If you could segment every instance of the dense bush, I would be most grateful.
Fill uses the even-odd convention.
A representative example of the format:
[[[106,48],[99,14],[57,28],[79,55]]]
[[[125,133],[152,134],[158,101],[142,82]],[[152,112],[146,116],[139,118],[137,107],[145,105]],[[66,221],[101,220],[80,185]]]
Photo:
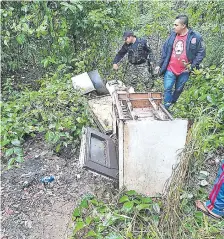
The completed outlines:
[[[22,1],[12,2],[3,0],[1,12],[2,36],[1,40],[2,48],[2,69],[4,74],[9,71],[17,70],[25,66],[43,66],[49,70],[56,69],[58,65],[65,64],[73,69],[73,72],[78,73],[91,70],[97,66],[98,69],[106,70],[111,63],[110,55],[116,43],[115,40],[121,33],[124,27],[132,26],[133,19],[128,16],[134,12],[133,5],[125,1],[72,1],[68,2],[60,1],[34,1],[28,2]]]
[[[222,67],[210,66],[212,67],[195,70],[190,79],[175,108],[176,116],[182,117],[186,118],[191,119],[197,122],[201,121],[202,126],[201,133],[201,138],[197,140],[201,143],[201,149],[204,153],[218,148],[224,145],[224,79],[224,69],[222,63]]]
[[[25,136],[34,136],[38,133],[44,133],[46,142],[53,146],[55,151],[59,152],[61,147],[65,147],[69,144],[77,145],[74,140],[78,140],[83,126],[89,123],[89,118],[86,100],[77,92],[72,88],[71,79],[71,74],[60,75],[57,71],[55,74],[47,76],[40,81],[41,86],[39,91],[33,91],[29,89],[26,89],[22,92],[16,92],[12,90],[10,95],[6,94],[9,92],[9,85],[5,84],[3,88],[3,101],[4,101],[4,94],[8,101],[2,102],[1,103],[1,110],[2,114],[1,125],[1,146],[5,157],[9,160],[8,164],[9,168],[14,162],[21,162],[23,159],[23,153],[22,146]]]
[[[116,37],[121,34],[123,26],[128,26],[132,24],[129,14],[135,9],[126,1],[117,2],[103,1],[92,2],[82,1],[60,2],[56,1],[46,2],[24,2],[26,1],[16,2],[3,1],[1,7],[1,14],[2,36],[1,40],[2,48],[1,54],[2,58],[2,76],[3,96],[1,104],[2,110],[2,121],[1,148],[6,159],[9,159],[9,167],[15,162],[21,162],[23,158],[22,144],[25,136],[33,136],[37,133],[42,132],[47,142],[54,146],[55,151],[59,152],[61,147],[73,143],[79,135],[83,125],[87,124],[90,120],[86,108],[85,99],[72,89],[70,76],[95,69],[106,72],[112,61],[110,55],[115,46]],[[42,66],[48,74],[38,81],[35,76],[31,78],[28,76],[21,77],[17,74],[14,78],[16,71],[26,73],[24,69],[36,69],[38,74]],[[32,87],[26,90],[27,86],[39,85],[35,89]],[[23,77],[29,84],[24,84]],[[71,74],[64,74],[65,70]]]

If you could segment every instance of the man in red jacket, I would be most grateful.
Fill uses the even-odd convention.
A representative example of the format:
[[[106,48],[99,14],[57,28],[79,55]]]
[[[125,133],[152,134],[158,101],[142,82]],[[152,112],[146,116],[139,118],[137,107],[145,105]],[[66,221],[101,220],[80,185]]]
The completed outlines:
[[[188,17],[185,15],[179,15],[174,22],[174,30],[166,41],[163,47],[162,52],[162,56],[160,64],[160,67],[156,69],[161,75],[164,74],[164,105],[167,110],[172,104],[176,102],[183,90],[185,84],[189,78],[190,73],[192,69],[197,68],[202,61],[205,56],[205,49],[201,35],[188,27]],[[173,90],[174,85],[175,89]]]

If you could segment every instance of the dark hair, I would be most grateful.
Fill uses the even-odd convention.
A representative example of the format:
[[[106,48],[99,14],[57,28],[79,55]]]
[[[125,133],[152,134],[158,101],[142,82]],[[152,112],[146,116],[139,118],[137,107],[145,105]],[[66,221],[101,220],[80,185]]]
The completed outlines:
[[[186,25],[187,28],[188,26],[188,16],[186,15],[179,15],[175,18],[178,19],[182,22],[181,23]]]

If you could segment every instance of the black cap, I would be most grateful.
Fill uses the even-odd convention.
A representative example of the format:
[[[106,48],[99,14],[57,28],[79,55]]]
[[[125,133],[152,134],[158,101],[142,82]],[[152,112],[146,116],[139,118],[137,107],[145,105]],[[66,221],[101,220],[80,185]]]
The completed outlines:
[[[134,36],[134,33],[131,31],[125,31],[123,35],[123,37],[124,41],[127,37]]]

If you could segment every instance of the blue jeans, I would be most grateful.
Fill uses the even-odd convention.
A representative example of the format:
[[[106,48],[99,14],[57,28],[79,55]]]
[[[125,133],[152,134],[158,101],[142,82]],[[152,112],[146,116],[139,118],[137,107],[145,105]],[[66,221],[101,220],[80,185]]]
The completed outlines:
[[[164,78],[164,105],[167,110],[173,102],[174,103],[175,103],[179,97],[183,90],[185,84],[189,78],[189,72],[184,72],[179,75],[176,75],[170,71],[167,70],[165,73]],[[175,83],[175,89],[173,92],[173,87]]]

